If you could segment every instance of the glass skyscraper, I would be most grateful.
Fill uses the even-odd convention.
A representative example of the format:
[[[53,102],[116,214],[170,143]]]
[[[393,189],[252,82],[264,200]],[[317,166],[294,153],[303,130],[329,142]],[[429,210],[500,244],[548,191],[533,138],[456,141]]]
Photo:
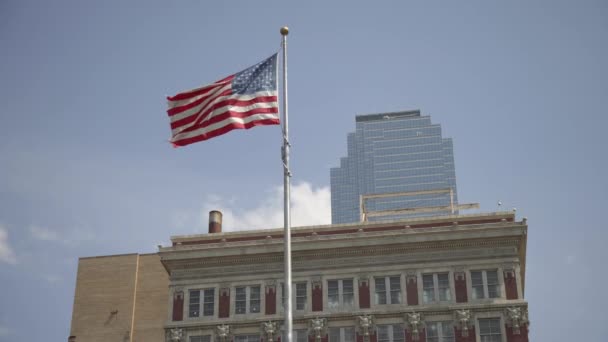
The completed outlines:
[[[369,199],[364,202],[368,212],[410,208],[450,206],[452,196],[453,204],[458,205],[452,139],[442,137],[441,126],[437,124],[432,124],[430,116],[422,116],[418,110],[356,116],[356,131],[347,135],[347,156],[340,159],[340,167],[332,168],[330,172],[332,224],[360,222],[360,195],[382,194],[431,190],[452,190],[452,195],[448,192],[441,193]],[[429,215],[421,212],[381,217],[369,217],[370,221]]]

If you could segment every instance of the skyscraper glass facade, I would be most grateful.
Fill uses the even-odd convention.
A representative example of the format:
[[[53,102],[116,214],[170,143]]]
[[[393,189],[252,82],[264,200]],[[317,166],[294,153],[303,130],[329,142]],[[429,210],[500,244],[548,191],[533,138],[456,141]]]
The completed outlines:
[[[458,203],[457,197],[452,139],[442,137],[441,126],[437,124],[432,124],[430,116],[421,116],[420,111],[406,111],[402,112],[361,115],[356,117],[356,131],[347,135],[347,156],[340,159],[340,166],[330,170],[332,216],[332,224],[356,222],[360,220],[360,195],[381,194],[416,191],[452,189],[452,193],[431,194],[372,199],[368,199],[365,203],[368,212],[409,208],[450,206],[452,195],[454,206]],[[391,216],[369,218],[370,221],[429,215],[421,212]]]

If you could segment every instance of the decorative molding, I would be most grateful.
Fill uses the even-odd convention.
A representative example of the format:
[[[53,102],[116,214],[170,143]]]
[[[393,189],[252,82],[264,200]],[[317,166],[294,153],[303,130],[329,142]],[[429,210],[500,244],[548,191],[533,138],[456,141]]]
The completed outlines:
[[[315,338],[315,342],[320,342],[322,338],[326,335],[327,331],[327,319],[325,318],[318,318],[318,317],[309,320],[309,325],[308,332],[309,336],[311,336]]]
[[[180,298],[182,299],[184,298],[184,294],[183,287],[175,287],[173,291],[173,298],[176,299]]]
[[[169,329],[168,337],[168,341],[171,342],[182,342],[183,340],[183,330],[180,328],[174,328],[170,330]]]
[[[463,337],[468,337],[469,333],[469,328],[472,327],[473,319],[472,321],[471,311],[469,310],[464,309],[460,310],[456,310],[454,311],[455,323],[460,329]]]
[[[516,307],[509,307],[505,310],[507,321],[507,325],[513,328],[513,335],[519,335],[521,332],[520,328],[525,325],[525,326],[529,325],[528,312],[526,308]]]
[[[409,270],[405,272],[407,273],[406,274],[405,278],[406,280],[406,284],[408,284],[411,282],[417,282],[417,272],[413,270]]]
[[[504,265],[503,267],[502,265],[503,272],[504,277],[515,277],[515,266],[513,265]]]
[[[219,289],[220,296],[229,296],[230,294],[230,287],[225,285],[221,285]]]
[[[322,288],[322,278],[319,274],[318,276],[315,276],[311,277],[312,290],[313,289],[315,289],[317,287]]]
[[[364,315],[362,316],[357,316],[356,321],[356,325],[359,335],[363,337],[364,342],[370,342],[370,336],[375,329],[374,318],[370,315]]]
[[[229,325],[221,324],[223,325],[216,326],[215,332],[218,339],[218,342],[230,342],[231,338],[231,330]]]
[[[420,338],[420,329],[422,326],[422,318],[423,320],[421,313],[413,312],[409,313],[406,313],[405,318],[406,323],[410,328],[411,335],[413,341],[418,341]]]
[[[363,246],[358,248],[346,247],[342,247],[327,249],[320,249],[297,252],[292,255],[295,264],[297,262],[307,263],[316,259],[327,260],[331,258],[362,256],[368,258],[372,256],[398,254],[411,256],[411,253],[421,252],[427,252],[431,250],[442,250],[451,251],[462,248],[490,248],[495,247],[518,246],[521,240],[519,237],[501,237],[497,238],[477,239],[468,239],[433,241],[410,243],[406,242],[398,244],[378,244],[374,246]],[[190,268],[192,267],[203,266],[207,267],[215,265],[240,265],[261,263],[264,264],[275,262],[279,263],[282,262],[282,253],[278,252],[274,253],[265,253],[261,251],[258,253],[252,253],[246,256],[236,255],[217,257],[205,257],[177,260],[162,260],[165,265],[170,269]]]
[[[265,291],[267,295],[269,292],[269,290],[273,290],[276,294],[277,280],[273,279],[269,279],[271,280],[266,280],[264,284],[265,284]]]
[[[358,283],[359,287],[364,286],[370,287],[369,279],[370,281],[370,276],[366,274],[362,274],[357,276],[358,280]]]
[[[278,331],[278,327],[277,322],[269,321],[267,322],[263,322],[261,325],[261,330],[266,342],[274,342],[274,339],[277,334]]]

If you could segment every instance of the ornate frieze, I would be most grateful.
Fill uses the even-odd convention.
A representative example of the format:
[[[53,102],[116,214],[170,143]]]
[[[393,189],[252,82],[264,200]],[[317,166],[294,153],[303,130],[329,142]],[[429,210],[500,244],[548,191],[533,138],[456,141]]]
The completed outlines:
[[[363,286],[369,286],[369,275],[365,274],[361,275],[358,275],[358,283],[360,287]]]
[[[320,318],[316,318],[310,319],[309,323],[309,327],[308,331],[309,335],[314,337],[316,342],[320,342],[322,338],[326,335],[327,327],[327,319],[325,318]]]
[[[460,310],[455,310],[454,314],[456,326],[460,328],[461,334],[464,338],[469,336],[469,329],[472,325],[472,320],[471,311],[469,310],[464,309]]]
[[[525,325],[525,326],[529,325],[528,312],[526,308],[518,307],[509,307],[505,310],[507,321],[507,325],[511,327],[514,335],[519,335],[521,332],[521,327]]]
[[[365,315],[361,316],[356,317],[356,324],[359,335],[362,336],[365,342],[369,342],[370,338],[370,335],[373,334],[374,328],[375,330],[374,320],[373,316],[369,315]]]
[[[174,328],[170,330],[169,329],[168,340],[170,342],[182,342],[183,340],[183,330],[180,328]]]
[[[281,334],[278,331],[278,326],[277,322],[271,321],[267,321],[269,322],[264,322],[261,324],[261,328],[262,334],[265,338],[265,341],[269,342],[273,342],[274,341],[277,334]]]
[[[231,332],[230,327],[231,326],[222,324],[223,325],[217,326],[216,325],[216,329],[215,329],[218,342],[229,342],[231,339]]]
[[[405,318],[406,323],[409,328],[411,335],[413,341],[418,341],[420,337],[420,330],[422,327],[423,322],[422,321],[422,317],[421,313],[413,312],[411,313],[406,313]]]

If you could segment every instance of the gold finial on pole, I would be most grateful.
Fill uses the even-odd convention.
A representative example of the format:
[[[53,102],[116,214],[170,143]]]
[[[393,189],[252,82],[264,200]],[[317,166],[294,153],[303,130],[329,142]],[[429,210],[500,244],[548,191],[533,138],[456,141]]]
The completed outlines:
[[[280,31],[281,35],[286,36],[287,36],[289,32],[289,28],[286,26],[282,26],[284,27],[281,27]]]

